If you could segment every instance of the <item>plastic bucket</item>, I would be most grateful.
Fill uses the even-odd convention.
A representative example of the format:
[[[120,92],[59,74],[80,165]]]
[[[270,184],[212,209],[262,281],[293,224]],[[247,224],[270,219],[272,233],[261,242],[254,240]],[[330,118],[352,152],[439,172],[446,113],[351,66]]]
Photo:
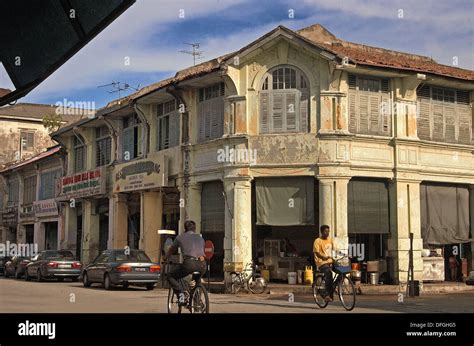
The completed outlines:
[[[313,271],[311,266],[307,266],[305,267],[304,276],[304,283],[308,285],[312,285],[313,281]]]
[[[292,285],[296,284],[297,280],[297,272],[288,272],[288,284],[294,284]]]
[[[267,269],[261,269],[260,274],[261,272],[261,276],[266,280],[264,281],[268,282],[270,281],[270,271]]]

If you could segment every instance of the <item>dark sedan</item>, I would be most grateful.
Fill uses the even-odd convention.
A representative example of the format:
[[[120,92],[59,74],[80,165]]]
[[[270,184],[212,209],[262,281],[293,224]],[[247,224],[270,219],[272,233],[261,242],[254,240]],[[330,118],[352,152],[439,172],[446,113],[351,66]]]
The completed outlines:
[[[121,285],[126,289],[130,284],[134,285],[145,286],[147,290],[152,290],[160,278],[161,266],[152,262],[148,256],[142,250],[128,250],[120,249],[118,250],[105,250],[90,264],[83,269],[83,283],[84,287],[90,287],[92,283],[102,283],[107,290],[111,290],[114,285]]]
[[[16,279],[20,279],[25,273],[26,266],[30,263],[31,263],[31,261],[30,257],[18,256],[14,256],[10,261],[6,262],[5,267],[5,272],[4,274],[6,278],[14,276]]]
[[[0,257],[0,275],[4,275],[5,271],[4,272],[5,265],[7,262],[11,260],[11,258],[10,256],[6,256],[4,257]]]
[[[34,277],[39,283],[47,279],[57,279],[58,281],[62,281],[66,278],[70,278],[76,282],[81,273],[82,265],[80,261],[76,261],[74,255],[69,250],[47,250],[45,251],[41,251],[37,257],[32,259],[33,261],[26,266],[25,279],[28,281]]]

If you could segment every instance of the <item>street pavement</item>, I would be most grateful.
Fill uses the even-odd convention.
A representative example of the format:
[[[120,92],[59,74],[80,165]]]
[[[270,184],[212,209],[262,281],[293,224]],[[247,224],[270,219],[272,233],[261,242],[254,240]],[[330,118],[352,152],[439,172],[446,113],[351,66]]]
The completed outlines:
[[[0,312],[7,313],[166,313],[167,290],[157,288],[152,291],[148,291],[143,288],[130,286],[127,290],[119,287],[111,291],[107,291],[99,285],[94,285],[90,288],[84,288],[81,282],[74,282],[66,281],[61,283],[53,281],[39,283],[33,281],[27,282],[23,280],[6,279],[2,276],[0,280]],[[351,312],[346,312],[337,298],[324,309],[317,308],[311,295],[304,294],[286,295],[263,294],[257,295],[242,293],[238,295],[218,294],[210,294],[210,313],[372,313],[474,313],[474,292],[429,295],[413,298],[405,298],[403,302],[399,302],[399,297],[395,295],[361,295],[357,296],[356,308]]]

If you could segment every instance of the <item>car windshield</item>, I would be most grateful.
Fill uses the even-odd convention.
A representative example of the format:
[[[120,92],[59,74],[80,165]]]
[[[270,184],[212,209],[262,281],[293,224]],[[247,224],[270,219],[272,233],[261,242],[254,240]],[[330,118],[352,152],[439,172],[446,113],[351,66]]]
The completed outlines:
[[[125,251],[121,252],[116,252],[115,255],[115,261],[125,261],[146,262],[152,262],[149,258],[144,252],[140,251],[132,251],[128,254],[125,254]]]
[[[74,260],[75,257],[74,256],[70,251],[50,251],[46,252],[46,259],[57,259]]]

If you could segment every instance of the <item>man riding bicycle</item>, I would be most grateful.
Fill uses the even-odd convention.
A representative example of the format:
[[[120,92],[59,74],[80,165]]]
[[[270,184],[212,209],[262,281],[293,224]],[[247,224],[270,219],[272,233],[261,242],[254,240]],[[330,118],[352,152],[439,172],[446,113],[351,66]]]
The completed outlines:
[[[181,287],[179,280],[194,272],[200,272],[202,277],[206,271],[206,264],[204,254],[204,240],[201,235],[195,233],[196,225],[194,221],[189,220],[185,222],[185,233],[177,236],[175,240],[164,257],[165,261],[173,255],[177,253],[179,247],[180,248],[184,259],[183,263],[177,266],[165,276],[176,294],[179,296],[181,292]]]
[[[313,246],[313,250],[315,262],[318,269],[323,275],[324,273],[326,294],[325,301],[329,302],[333,302],[333,296],[334,290],[332,276],[332,268],[333,260],[332,255],[333,251],[336,251],[333,239],[329,238],[330,229],[328,225],[322,225],[320,228],[320,237],[316,239]]]

